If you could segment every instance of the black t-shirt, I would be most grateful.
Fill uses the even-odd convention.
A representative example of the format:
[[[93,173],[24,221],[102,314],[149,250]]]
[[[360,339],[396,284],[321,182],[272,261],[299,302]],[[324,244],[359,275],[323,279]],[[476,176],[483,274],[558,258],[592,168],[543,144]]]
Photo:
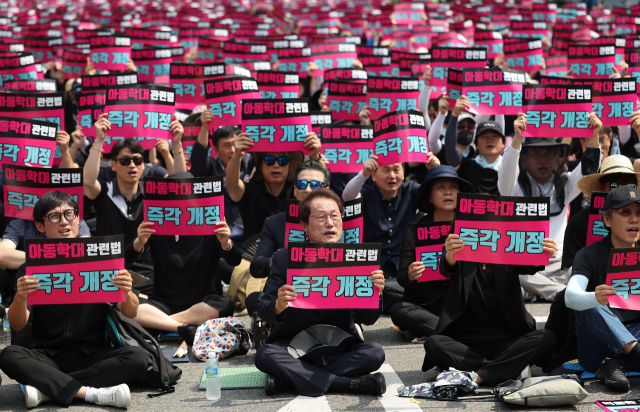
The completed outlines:
[[[614,247],[611,242],[610,235],[578,251],[572,265],[572,276],[577,275],[582,275],[589,279],[589,282],[586,289],[587,292],[595,292],[596,287],[606,283],[610,249]],[[613,308],[610,310],[625,324],[637,322],[640,318],[640,311],[636,311]],[[640,247],[637,243],[635,247]]]
[[[287,181],[283,189],[277,197],[273,196],[269,191],[263,181],[252,183],[245,183],[245,190],[243,196],[238,203],[244,226],[244,234],[246,239],[262,231],[265,218],[286,210],[286,200],[293,197],[293,184]]]
[[[474,158],[463,157],[458,172],[458,176],[461,178],[466,180],[472,184],[476,193],[487,193],[491,195],[499,195],[498,184],[498,172],[489,168],[483,168],[476,162]]]
[[[32,323],[32,334],[34,341],[34,348],[46,350],[52,354],[58,353],[72,345],[76,345],[85,353],[89,354],[100,348],[105,346],[105,325],[107,314],[107,303],[94,303],[92,304],[68,304],[46,305],[32,305],[30,311],[30,319]],[[26,275],[26,263],[17,270],[16,280]]]
[[[575,258],[578,251],[586,246],[586,240],[588,228],[589,216],[589,208],[582,210],[569,220],[565,232],[563,245],[562,268],[568,268],[572,266]]]
[[[108,182],[100,181],[101,187],[101,191],[93,202],[96,212],[97,236],[106,236],[124,234],[124,245],[134,241],[137,236],[137,231],[138,227],[142,222],[144,217],[143,208],[143,198],[144,192],[142,183],[139,183],[138,191],[130,201],[120,194],[116,179]]]

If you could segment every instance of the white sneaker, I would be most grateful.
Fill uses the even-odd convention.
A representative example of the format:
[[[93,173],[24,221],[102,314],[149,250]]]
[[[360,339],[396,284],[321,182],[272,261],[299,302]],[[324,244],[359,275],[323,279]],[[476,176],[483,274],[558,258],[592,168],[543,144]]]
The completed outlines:
[[[94,395],[94,400],[96,405],[107,406],[112,406],[122,408],[128,408],[131,404],[131,399],[129,387],[125,384],[122,384],[117,386],[105,388],[99,388]]]
[[[517,380],[522,380],[526,378],[530,378],[532,376],[531,369],[529,365],[527,365],[517,378]]]
[[[26,385],[25,388],[25,400],[27,408],[31,408],[35,407],[44,402],[50,401],[51,399],[45,395],[39,390],[32,386]]]

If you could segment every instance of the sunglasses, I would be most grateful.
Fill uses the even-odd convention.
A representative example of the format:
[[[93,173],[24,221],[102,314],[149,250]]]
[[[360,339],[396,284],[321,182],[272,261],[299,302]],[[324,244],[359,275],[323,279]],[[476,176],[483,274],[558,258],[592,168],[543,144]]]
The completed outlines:
[[[276,157],[274,156],[267,156],[265,157],[264,158],[264,163],[268,166],[272,166],[274,165],[276,161]],[[285,156],[281,156],[277,158],[277,160],[278,164],[283,167],[287,165],[289,162],[290,158]]]
[[[477,126],[473,123],[466,123],[468,124],[462,123],[458,123],[457,128],[460,131],[468,130],[469,131],[474,131],[476,127]]]
[[[60,222],[61,218],[61,216],[64,216],[67,221],[73,221],[78,215],[78,209],[67,209],[69,210],[65,210],[62,214],[57,212],[51,213],[45,216],[52,224],[56,224]]]
[[[326,186],[323,182],[319,181],[295,180],[295,187],[300,190],[305,190],[310,184],[312,190],[318,189]]]
[[[143,162],[143,157],[141,156],[136,156],[132,157],[126,156],[122,156],[124,157],[117,158],[116,161],[117,161],[123,166],[129,166],[131,162],[132,160],[135,166],[140,166]]]

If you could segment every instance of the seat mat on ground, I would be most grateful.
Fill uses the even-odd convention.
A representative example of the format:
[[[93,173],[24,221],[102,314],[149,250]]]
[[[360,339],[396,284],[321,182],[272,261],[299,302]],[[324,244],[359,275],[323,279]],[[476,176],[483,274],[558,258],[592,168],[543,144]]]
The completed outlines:
[[[221,367],[221,389],[259,389],[265,387],[265,380],[266,374],[260,371],[255,367],[236,367],[238,368]],[[200,390],[206,390],[206,379],[205,374],[203,371],[199,387]]]
[[[596,374],[585,370],[583,366],[576,362],[574,363],[567,363],[563,364],[564,368],[572,370],[581,371],[583,372],[581,376],[582,379],[594,379]],[[640,376],[640,372],[632,371],[628,371],[624,373],[628,377],[633,377]]]

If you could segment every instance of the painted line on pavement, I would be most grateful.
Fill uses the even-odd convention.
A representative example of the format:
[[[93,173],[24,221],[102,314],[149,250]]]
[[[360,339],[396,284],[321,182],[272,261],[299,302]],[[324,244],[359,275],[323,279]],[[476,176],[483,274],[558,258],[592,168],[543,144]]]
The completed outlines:
[[[314,397],[298,396],[278,411],[279,412],[298,412],[302,411],[309,412],[332,412],[328,402],[326,396]]]
[[[378,397],[386,412],[405,411],[420,411],[422,410],[419,405],[410,401],[410,398],[406,397],[398,397],[398,388],[404,385],[401,380],[390,364],[383,364],[377,372],[383,373],[386,383],[386,391],[383,395]]]

